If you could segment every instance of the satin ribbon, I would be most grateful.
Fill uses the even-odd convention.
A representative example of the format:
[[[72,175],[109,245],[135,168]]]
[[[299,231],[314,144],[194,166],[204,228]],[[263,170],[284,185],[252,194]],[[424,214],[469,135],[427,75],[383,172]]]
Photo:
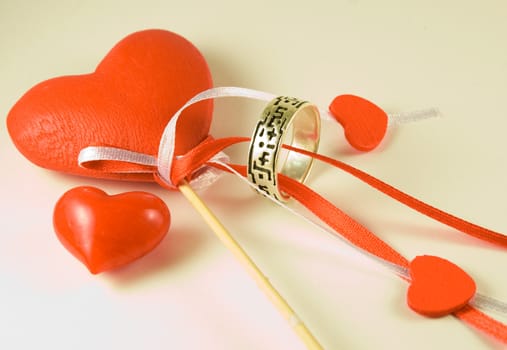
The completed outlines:
[[[203,100],[230,97],[237,97],[269,102],[278,95],[256,90],[238,87],[216,87],[204,91],[196,95],[187,102],[171,117],[162,134],[159,144],[157,156],[144,154],[120,148],[110,147],[100,147],[91,145],[81,150],[78,159],[78,164],[86,168],[118,173],[153,173],[155,167],[159,181],[164,182],[167,188],[176,189],[178,184],[172,181],[172,169],[176,139],[176,126],[182,112],[190,106]],[[430,108],[407,113],[388,114],[388,123],[390,127],[401,124],[440,116],[439,110]],[[190,184],[197,189],[205,188],[217,180],[220,175],[209,168],[203,169],[194,169],[200,175],[192,177]],[[318,108],[323,120],[334,121],[334,117],[326,109]],[[221,153],[216,159],[225,160],[227,156]]]

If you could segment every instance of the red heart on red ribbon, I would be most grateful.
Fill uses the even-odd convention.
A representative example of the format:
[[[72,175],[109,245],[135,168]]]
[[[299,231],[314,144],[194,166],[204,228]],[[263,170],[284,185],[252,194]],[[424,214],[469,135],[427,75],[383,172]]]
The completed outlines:
[[[154,195],[144,192],[129,192],[112,196],[94,187],[77,187],[65,193],[59,200],[55,206],[53,220],[55,231],[62,244],[94,274],[123,266],[141,257],[154,249],[165,236],[169,228],[170,222],[170,213],[165,203]]]
[[[468,303],[471,298],[475,295],[476,287],[474,280],[464,271],[456,265],[444,259],[438,257],[425,255],[416,257],[410,264],[409,268],[412,281],[408,289],[407,298],[408,305],[415,311],[423,315],[431,317],[441,317],[452,313],[460,309]]]
[[[384,137],[387,129],[388,117],[386,113],[379,107],[373,103],[361,97],[352,95],[340,95],[333,100],[329,107],[331,113],[344,129],[345,136],[350,145],[361,151],[369,151],[378,146]]]
[[[77,161],[80,150],[89,146],[111,146],[152,155],[157,155],[159,141],[164,128],[171,117],[185,102],[196,94],[213,86],[206,60],[191,43],[179,35],[164,30],[146,30],[129,35],[114,47],[91,74],[60,77],[45,81],[33,87],[13,106],[6,120],[10,135],[19,151],[32,162],[42,167],[68,173],[97,177],[118,178],[132,180],[153,180],[152,176],[144,174],[115,174],[80,168]],[[212,101],[203,101],[185,111],[178,123],[175,154],[184,154],[208,136],[212,113]]]

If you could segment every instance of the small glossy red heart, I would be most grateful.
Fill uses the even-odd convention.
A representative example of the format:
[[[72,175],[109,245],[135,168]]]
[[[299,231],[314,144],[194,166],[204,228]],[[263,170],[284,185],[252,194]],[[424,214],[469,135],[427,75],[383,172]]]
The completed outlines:
[[[387,129],[388,120],[388,116],[381,108],[369,101],[358,96],[350,95],[340,95],[333,100],[329,107],[331,113],[344,129],[346,139],[351,146],[361,151],[368,151],[372,150],[378,146],[384,137]]]
[[[93,187],[77,187],[65,193],[59,200],[55,206],[53,220],[54,228],[61,243],[94,274],[123,266],[141,257],[154,249],[165,236],[169,228],[170,222],[170,214],[166,205],[160,198],[145,192],[131,192],[110,196],[101,190]]]
[[[423,315],[431,317],[441,317],[452,313],[464,307],[475,294],[476,290],[476,286],[474,280],[464,271],[456,265],[444,259],[438,257],[425,255],[416,257],[410,264],[409,269],[412,280],[408,289],[407,298],[408,305],[415,311]]]
[[[89,176],[133,180],[154,180],[151,175],[135,173],[125,174],[108,173],[79,167],[77,161],[80,150],[89,146],[111,146],[152,155],[157,154],[160,137],[171,116],[188,100],[196,94],[213,86],[206,60],[191,43],[179,35],[163,30],[146,30],[129,35],[114,47],[91,74],[59,77],[45,81],[33,87],[12,107],[7,119],[8,131],[18,150],[32,162],[42,167],[67,173]],[[203,101],[185,111],[178,123],[175,153],[184,154],[207,137],[212,115],[212,101]]]

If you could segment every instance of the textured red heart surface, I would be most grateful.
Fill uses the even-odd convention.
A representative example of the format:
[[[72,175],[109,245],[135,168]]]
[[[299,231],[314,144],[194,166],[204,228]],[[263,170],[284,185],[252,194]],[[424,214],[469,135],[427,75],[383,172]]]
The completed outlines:
[[[58,201],[54,210],[53,223],[57,236],[66,249],[78,259],[94,274],[123,266],[141,257],[154,249],[165,236],[169,228],[170,222],[170,213],[164,202],[154,195],[144,192],[131,192],[110,196],[101,190],[93,187],[77,187],[65,193]]]
[[[212,87],[212,79],[205,59],[191,43],[179,35],[163,30],[146,30],[128,35],[114,47],[91,74],[59,77],[42,82],[30,89],[12,108],[7,119],[7,127],[14,144],[27,159],[44,168],[73,174],[131,180],[154,180],[150,174],[116,174],[81,168],[77,161],[80,150],[89,146],[111,146],[156,156],[162,131],[172,115],[189,99],[197,93]],[[213,106],[211,101],[203,101],[185,111],[178,123],[175,154],[184,154],[208,136]]]
[[[361,151],[368,151],[372,150],[378,146],[384,137],[387,129],[388,117],[386,113],[379,107],[367,100],[358,96],[350,95],[340,95],[333,100],[329,107],[331,113],[344,129],[346,139],[351,146]]]
[[[476,285],[473,279],[464,271],[456,265],[444,259],[438,257],[425,255],[416,257],[410,264],[409,268],[412,281],[408,289],[407,297],[408,305],[415,311],[423,315],[431,317],[441,317],[452,313],[464,307],[475,294],[476,290]]]

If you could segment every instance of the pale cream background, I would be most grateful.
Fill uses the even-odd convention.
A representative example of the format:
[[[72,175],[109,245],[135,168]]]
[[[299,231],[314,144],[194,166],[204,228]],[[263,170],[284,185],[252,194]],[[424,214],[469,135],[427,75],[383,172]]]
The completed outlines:
[[[325,107],[339,93],[354,93],[373,100],[391,113],[436,106],[445,117],[408,125],[391,132],[381,148],[369,154],[356,154],[343,142],[342,131],[336,124],[325,124],[322,152],[350,163],[438,207],[501,232],[507,232],[505,209],[507,186],[505,158],[507,115],[507,6],[504,1],[267,1],[45,1],[1,0],[0,7],[0,114],[3,120],[16,100],[35,83],[55,76],[90,72],[115,42],[134,31],[147,28],[163,28],[177,32],[192,41],[208,59],[216,85],[236,85],[303,97]],[[0,129],[0,156],[2,161],[0,213],[0,349],[303,349],[298,339],[234,259],[213,236],[178,193],[167,193],[154,185],[117,183],[64,176],[34,167],[15,150],[2,123]],[[405,306],[406,283],[353,254],[344,245],[267,202],[232,177],[225,177],[204,194],[204,198],[298,312],[327,349],[481,349],[501,347],[451,317],[435,320],[419,317]],[[51,221],[53,204],[66,190],[79,185],[94,185],[113,193],[142,189],[161,195],[171,208],[173,220],[169,235],[159,248],[140,262],[118,272],[93,277],[61,247],[53,232]],[[507,302],[506,252],[442,226],[407,209],[339,171],[318,165],[307,183],[340,206],[410,258],[422,254],[435,254],[452,260],[475,276],[480,292]],[[213,135],[249,135],[263,103],[230,100],[217,102]],[[235,160],[244,163],[244,148],[231,151]]]

